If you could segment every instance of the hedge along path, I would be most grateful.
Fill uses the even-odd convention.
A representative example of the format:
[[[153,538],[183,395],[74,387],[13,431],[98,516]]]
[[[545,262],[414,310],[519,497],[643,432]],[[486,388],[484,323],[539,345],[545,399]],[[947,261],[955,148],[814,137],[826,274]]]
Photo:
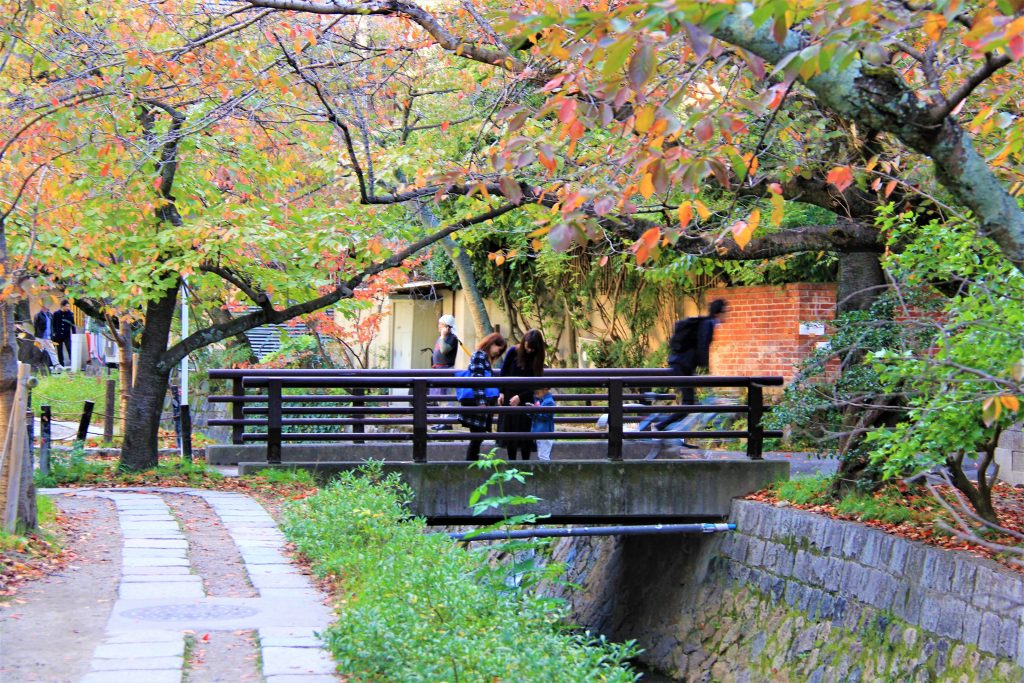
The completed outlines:
[[[102,683],[144,680],[149,683],[180,682],[185,675],[190,683],[221,681],[261,681],[268,683],[336,683],[335,666],[316,635],[328,626],[331,616],[322,595],[283,552],[284,538],[273,520],[259,504],[243,493],[174,488],[138,488],[134,489],[48,489],[40,492],[56,496],[57,505],[73,516],[82,514],[83,506],[100,511],[89,518],[90,534],[105,534],[107,558],[93,558],[88,552],[91,536],[82,536],[78,543],[86,553],[84,562],[46,579],[24,593],[25,603],[0,615],[5,654],[0,679]],[[51,639],[87,642],[68,658],[36,657],[36,644]],[[76,617],[85,610],[94,615],[87,625]],[[5,655],[8,649],[21,652],[12,660]]]

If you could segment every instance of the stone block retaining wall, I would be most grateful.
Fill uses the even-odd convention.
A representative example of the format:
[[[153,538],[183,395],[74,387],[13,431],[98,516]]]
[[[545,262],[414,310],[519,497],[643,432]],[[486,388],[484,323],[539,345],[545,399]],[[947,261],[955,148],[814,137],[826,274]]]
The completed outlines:
[[[686,681],[822,681],[826,680],[959,681],[1024,681],[1024,576],[984,559],[908,541],[858,524],[839,521],[804,511],[735,500],[731,517],[739,531],[710,537],[639,537],[564,539],[552,548],[553,558],[567,565],[567,578],[581,587],[574,590],[550,589],[568,598],[578,623],[620,640],[636,638],[646,650],[642,660],[657,669]]]

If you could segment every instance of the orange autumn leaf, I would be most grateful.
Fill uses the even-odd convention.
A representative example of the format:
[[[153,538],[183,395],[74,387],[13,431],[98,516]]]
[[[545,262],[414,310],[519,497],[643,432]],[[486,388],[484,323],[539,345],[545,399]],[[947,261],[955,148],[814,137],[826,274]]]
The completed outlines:
[[[679,206],[678,211],[680,227],[684,229],[687,227],[692,220],[694,215],[693,208],[690,202],[685,202]]]
[[[841,166],[831,169],[827,176],[827,183],[834,185],[841,193],[853,183],[853,173],[849,166]]]
[[[655,191],[652,174],[649,173],[645,173],[640,182],[639,187],[639,192],[644,199],[648,199],[653,195]]]
[[[934,13],[929,13],[925,18],[922,28],[930,40],[934,42],[938,42],[944,29],[945,29],[948,23],[946,19],[942,14]]]

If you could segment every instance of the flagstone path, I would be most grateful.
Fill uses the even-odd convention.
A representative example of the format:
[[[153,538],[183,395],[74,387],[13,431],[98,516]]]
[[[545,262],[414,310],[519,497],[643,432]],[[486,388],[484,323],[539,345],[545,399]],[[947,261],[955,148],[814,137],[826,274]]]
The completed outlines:
[[[331,618],[324,596],[283,552],[284,537],[269,514],[254,500],[241,493],[174,488],[170,489],[45,489],[70,515],[90,504],[94,513],[88,542],[105,537],[102,562],[88,557],[38,584],[0,613],[0,680],[63,681],[70,683],[180,683],[187,672],[188,683],[249,680],[270,683],[335,683],[334,666],[317,634],[325,629]],[[58,651],[33,657],[32,650],[41,639],[67,643]],[[87,623],[79,618],[81,609],[92,615]],[[86,582],[77,574],[82,569],[91,575]]]

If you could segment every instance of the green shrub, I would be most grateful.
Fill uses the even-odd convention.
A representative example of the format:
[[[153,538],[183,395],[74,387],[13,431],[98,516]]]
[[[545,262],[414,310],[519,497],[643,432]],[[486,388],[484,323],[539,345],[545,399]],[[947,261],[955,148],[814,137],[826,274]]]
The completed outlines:
[[[51,453],[49,474],[43,476],[37,471],[35,475],[35,485],[42,487],[56,487],[69,484],[134,485],[156,484],[162,482],[166,484],[199,486],[220,479],[224,476],[202,461],[185,460],[179,457],[165,457],[160,459],[156,468],[134,473],[118,471],[116,460],[93,460],[86,458],[82,449],[76,446],[69,454]]]
[[[298,484],[308,486],[315,486],[316,482],[314,477],[308,470],[300,469],[281,469],[269,468],[256,472],[257,476],[264,478],[268,482],[274,484]]]
[[[506,572],[482,570],[488,566],[486,550],[466,550],[443,534],[427,533],[423,520],[410,518],[404,507],[411,493],[395,474],[383,477],[379,465],[372,465],[357,473],[345,473],[316,495],[287,508],[285,530],[298,549],[311,558],[318,574],[337,578],[343,598],[337,621],[326,631],[326,639],[341,671],[354,680],[419,682],[450,681],[632,681],[637,678],[622,662],[637,653],[633,644],[620,645],[570,632],[563,626],[564,608],[505,582]]]
[[[827,501],[831,479],[830,475],[817,474],[819,475],[796,477],[787,481],[781,482],[775,485],[776,494],[779,498],[799,505],[812,504],[820,504]]]
[[[74,449],[68,454],[56,452],[51,452],[49,460],[49,473],[44,476],[37,470],[35,474],[35,484],[40,487],[56,487],[66,484],[87,483],[112,472],[115,464],[111,461],[97,461],[87,460],[82,449],[79,447]]]

